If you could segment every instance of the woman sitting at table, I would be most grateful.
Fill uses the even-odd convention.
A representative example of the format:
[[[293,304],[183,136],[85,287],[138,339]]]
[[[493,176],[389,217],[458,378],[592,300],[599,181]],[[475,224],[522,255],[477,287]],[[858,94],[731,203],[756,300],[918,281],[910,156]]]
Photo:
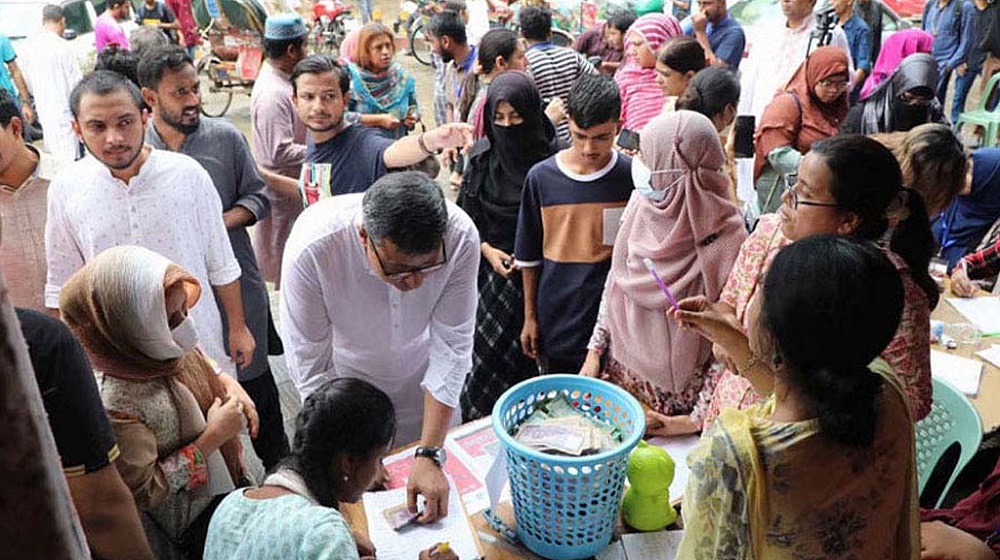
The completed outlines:
[[[924,200],[929,216],[936,216],[945,210],[967,185],[967,172],[969,168],[969,158],[959,139],[948,125],[927,122],[906,132],[868,135],[891,150],[900,165],[903,176],[903,184],[919,193]]]
[[[834,234],[869,242],[884,241],[888,227],[887,212],[909,216],[897,222],[884,249],[902,277],[906,301],[896,334],[882,355],[895,372],[906,392],[914,419],[919,420],[929,412],[932,399],[929,337],[927,333],[931,309],[937,304],[939,293],[928,272],[933,245],[928,219],[919,194],[901,187],[901,173],[894,157],[884,146],[866,136],[848,135],[817,142],[802,161],[797,174],[790,177],[779,213],[763,216],[755,230],[743,245],[719,299],[719,306],[726,309],[730,319],[749,333],[752,327],[750,310],[777,252],[791,242],[819,233]],[[659,435],[677,435],[707,429],[723,409],[731,408],[745,409],[771,392],[759,393],[746,378],[738,374],[737,365],[724,349],[716,346],[714,355],[728,368],[720,377],[701,420],[687,416],[653,417],[664,426],[651,431]]]
[[[246,418],[250,423],[250,435],[256,438],[257,416],[253,404],[236,380],[218,372],[197,347],[197,335],[187,310],[196,304],[202,292],[196,279],[164,257],[143,247],[123,246],[106,250],[74,274],[62,289],[60,307],[64,319],[84,345],[94,365],[101,395],[122,454],[115,463],[133,495],[138,509],[146,514],[144,525],[154,551],[160,559],[181,558],[180,548],[190,557],[199,557],[213,506],[242,479],[240,434]]]
[[[760,215],[776,212],[781,204],[781,195],[785,186],[785,177],[795,172],[803,156],[807,153],[814,142],[838,134],[838,128],[848,111],[848,58],[846,53],[838,47],[827,46],[816,49],[801,65],[785,87],[766,107],[755,134],[754,182],[756,191],[756,208]]]
[[[415,125],[418,119],[418,112],[414,78],[394,60],[395,45],[393,32],[380,23],[369,23],[364,26],[359,34],[356,58],[358,62],[347,65],[350,78],[350,99],[348,105],[348,111],[361,113],[361,124],[381,128],[386,136],[398,139],[406,135]]]
[[[949,269],[953,268],[964,256],[976,250],[993,224],[1000,218],[1000,148],[982,148],[972,152],[970,159],[971,170],[966,187],[932,223],[932,229],[941,247],[940,256],[948,262]]]
[[[391,449],[395,433],[394,407],[386,393],[367,382],[356,378],[340,378],[325,383],[307,398],[296,420],[296,430],[291,452],[261,487],[233,492],[220,504],[210,522],[204,560],[342,560],[376,555],[369,539],[353,533],[338,508],[340,503],[357,503],[376,478],[382,460]],[[458,560],[451,550],[434,553],[433,560]],[[429,560],[436,546],[418,553],[421,560]]]
[[[983,241],[976,251],[965,256],[956,264],[951,273],[951,292],[960,297],[972,297],[979,287],[998,293],[1000,269],[1000,221],[999,219],[987,233]]]
[[[849,558],[891,560],[912,560],[920,554],[913,427],[905,395],[888,366],[877,358],[894,335],[903,311],[904,289],[895,265],[874,245],[833,235],[816,235],[796,242],[778,252],[764,281],[762,297],[751,307],[751,329],[747,334],[728,320],[728,312],[702,297],[683,300],[671,317],[722,347],[759,392],[772,395],[746,410],[726,409],[688,457],[692,475],[684,495],[684,534],[677,556],[679,560],[709,558],[788,560],[802,558]]]

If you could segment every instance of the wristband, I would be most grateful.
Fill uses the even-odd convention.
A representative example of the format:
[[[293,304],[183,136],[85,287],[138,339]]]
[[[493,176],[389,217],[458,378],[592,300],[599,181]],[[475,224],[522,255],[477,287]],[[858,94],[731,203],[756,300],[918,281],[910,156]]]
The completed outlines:
[[[441,150],[435,151],[430,150],[427,146],[424,141],[424,137],[425,133],[422,132],[417,138],[419,148],[423,151],[426,155],[431,156],[437,155],[441,153]]]

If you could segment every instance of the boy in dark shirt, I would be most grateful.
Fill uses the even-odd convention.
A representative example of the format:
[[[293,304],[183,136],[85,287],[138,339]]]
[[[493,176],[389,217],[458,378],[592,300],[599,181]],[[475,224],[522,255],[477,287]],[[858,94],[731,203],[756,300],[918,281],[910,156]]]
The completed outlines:
[[[614,240],[623,210],[632,191],[631,159],[613,149],[619,131],[620,93],[614,81],[607,77],[586,75],[580,78],[569,94],[567,106],[572,146],[535,165],[528,173],[523,192],[515,245],[515,265],[523,270],[525,321],[521,336],[522,348],[526,355],[538,360],[544,373],[578,373],[586,356],[588,340],[594,327],[604,284],[609,270]]]

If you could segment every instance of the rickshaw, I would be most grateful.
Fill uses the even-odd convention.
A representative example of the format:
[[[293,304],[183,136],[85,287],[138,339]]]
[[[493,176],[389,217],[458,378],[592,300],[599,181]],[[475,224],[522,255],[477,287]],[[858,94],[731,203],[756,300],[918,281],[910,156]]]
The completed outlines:
[[[195,18],[208,52],[198,58],[195,65],[201,80],[202,114],[211,117],[221,117],[228,111],[234,94],[250,94],[263,61],[262,37],[267,13],[257,0],[194,0],[192,4]]]

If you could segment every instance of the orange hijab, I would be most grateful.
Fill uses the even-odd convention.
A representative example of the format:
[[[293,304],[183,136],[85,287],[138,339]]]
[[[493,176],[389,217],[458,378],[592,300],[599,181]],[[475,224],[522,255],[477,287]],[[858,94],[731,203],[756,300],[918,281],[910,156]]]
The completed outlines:
[[[767,156],[772,150],[785,146],[791,146],[803,154],[808,152],[814,142],[837,134],[841,123],[849,110],[847,89],[832,103],[823,103],[815,96],[814,89],[817,83],[833,76],[848,75],[848,55],[839,47],[825,46],[814,51],[800,66],[786,85],[783,93],[779,93],[765,109],[755,136],[755,158],[754,181],[758,180],[767,163]]]

